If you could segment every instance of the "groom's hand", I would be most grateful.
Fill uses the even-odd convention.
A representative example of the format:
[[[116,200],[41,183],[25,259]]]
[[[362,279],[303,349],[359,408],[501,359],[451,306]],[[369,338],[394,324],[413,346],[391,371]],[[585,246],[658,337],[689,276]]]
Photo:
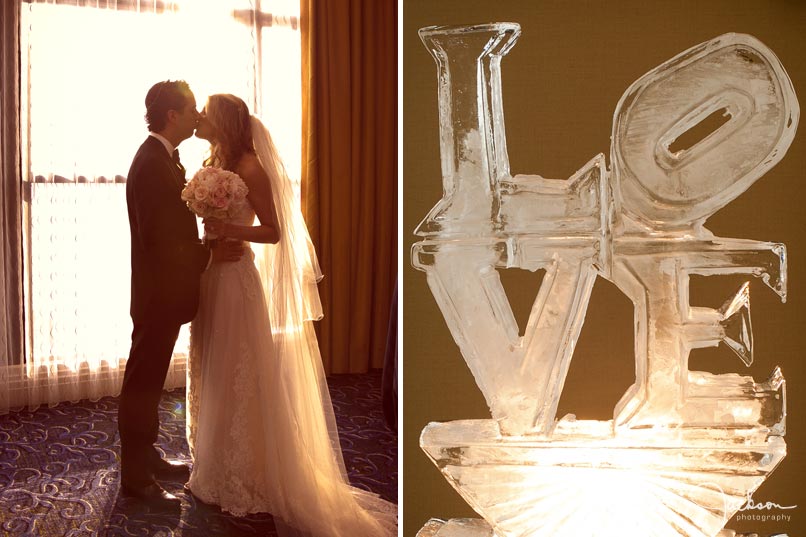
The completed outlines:
[[[212,263],[227,262],[234,262],[239,260],[243,255],[245,251],[245,245],[242,241],[226,240],[216,240],[212,245]]]

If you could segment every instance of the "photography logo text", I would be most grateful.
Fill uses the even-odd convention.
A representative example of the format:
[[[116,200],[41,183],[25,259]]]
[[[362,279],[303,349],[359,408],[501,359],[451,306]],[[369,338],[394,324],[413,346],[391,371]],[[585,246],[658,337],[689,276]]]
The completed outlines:
[[[782,505],[771,501],[763,502],[755,502],[752,497],[752,493],[748,493],[746,504],[739,509],[740,514],[736,517],[736,521],[750,521],[763,522],[767,521],[774,522],[790,522],[792,515],[786,511],[796,509],[798,505]]]

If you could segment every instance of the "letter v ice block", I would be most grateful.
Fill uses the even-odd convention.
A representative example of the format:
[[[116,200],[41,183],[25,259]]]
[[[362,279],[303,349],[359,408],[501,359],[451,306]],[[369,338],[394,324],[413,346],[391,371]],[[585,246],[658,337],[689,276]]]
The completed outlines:
[[[753,362],[753,344],[748,281],[718,309],[689,306],[689,275],[746,274],[760,279],[784,301],[786,296],[786,251],[783,244],[714,236],[704,225],[707,218],[737,197],[783,157],[794,136],[800,111],[790,80],[774,53],[752,36],[729,33],[689,49],[647,73],[627,89],[615,109],[609,169],[603,154],[596,155],[567,180],[509,173],[501,90],[501,61],[520,35],[518,24],[497,24],[423,28],[419,35],[437,63],[443,196],[418,226],[412,264],[423,272],[450,330],[491,411],[492,419],[431,423],[422,432],[420,445],[455,489],[484,519],[431,520],[419,531],[419,537],[709,537],[733,534],[722,528],[785,456],[785,381],[778,367],[760,384],[748,376],[689,371],[690,349],[724,344],[747,366]],[[612,281],[634,304],[636,381],[617,404],[611,421],[556,419],[557,407],[596,277]],[[497,271],[509,268],[546,271],[521,337]],[[673,150],[676,140],[717,112],[725,121],[690,147]]]

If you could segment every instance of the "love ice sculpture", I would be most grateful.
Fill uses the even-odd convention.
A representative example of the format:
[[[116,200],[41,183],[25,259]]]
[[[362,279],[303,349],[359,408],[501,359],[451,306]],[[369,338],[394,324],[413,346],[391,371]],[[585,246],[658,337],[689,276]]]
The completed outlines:
[[[628,88],[615,110],[609,170],[602,154],[595,156],[568,180],[509,174],[501,90],[501,60],[521,34],[518,24],[423,28],[419,35],[437,62],[443,197],[415,230],[423,239],[412,247],[413,266],[426,272],[430,288],[494,418],[428,424],[421,436],[421,446],[456,490],[485,520],[430,521],[419,533],[420,537],[446,536],[716,536],[734,514],[785,456],[785,382],[778,367],[763,384],[747,376],[688,371],[690,349],[725,344],[748,366],[754,358],[748,283],[718,309],[689,306],[688,275],[749,274],[760,279],[784,300],[786,295],[786,253],[783,244],[716,237],[703,226],[707,218],[737,197],[783,157],[798,127],[799,107],[788,76],[774,54],[754,37],[729,33],[687,50],[646,74]],[[634,303],[636,381],[616,406],[611,422],[555,418],[557,407],[594,282],[600,276],[611,281]],[[521,338],[496,269],[513,267],[546,272]],[[720,111],[726,121],[691,147],[670,150],[691,129]]]

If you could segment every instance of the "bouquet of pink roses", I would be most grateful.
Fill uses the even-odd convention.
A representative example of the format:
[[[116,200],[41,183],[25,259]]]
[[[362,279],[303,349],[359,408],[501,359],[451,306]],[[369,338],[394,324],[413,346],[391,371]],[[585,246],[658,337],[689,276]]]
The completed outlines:
[[[212,218],[225,219],[233,216],[245,205],[248,188],[242,179],[235,173],[215,167],[204,167],[198,171],[186,185],[181,194],[181,198],[186,202],[190,210],[202,218]]]

